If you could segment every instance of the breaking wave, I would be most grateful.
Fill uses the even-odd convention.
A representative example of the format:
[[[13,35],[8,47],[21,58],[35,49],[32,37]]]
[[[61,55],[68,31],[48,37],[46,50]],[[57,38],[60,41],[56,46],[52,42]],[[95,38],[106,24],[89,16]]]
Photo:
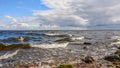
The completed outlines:
[[[55,42],[61,42],[59,43],[63,42],[67,42],[76,41],[80,41],[84,39],[84,37],[69,37],[61,39],[54,41]]]
[[[14,51],[16,52],[10,53],[8,52],[1,56],[0,55],[0,60],[6,59],[14,56],[20,51],[18,50]]]
[[[53,36],[58,37],[71,37],[73,35],[71,34],[65,34],[53,33],[44,33],[44,35],[49,36],[55,37]]]
[[[112,36],[111,39],[113,40],[120,39],[120,36]]]
[[[82,36],[80,37],[71,37],[71,40],[75,41],[76,40],[83,40],[85,38]]]
[[[65,48],[69,43],[70,42],[65,42],[63,43],[45,43],[41,44],[31,45],[31,47],[44,48],[44,49],[55,48],[59,48],[60,47]]]
[[[120,36],[112,36],[111,38],[112,42],[111,45],[119,45],[120,43]]]

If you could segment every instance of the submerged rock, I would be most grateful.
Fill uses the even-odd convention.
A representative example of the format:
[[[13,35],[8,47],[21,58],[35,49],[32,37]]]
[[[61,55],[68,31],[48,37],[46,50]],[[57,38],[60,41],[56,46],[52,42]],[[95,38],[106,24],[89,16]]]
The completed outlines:
[[[83,59],[81,60],[84,61],[86,63],[92,63],[96,60],[92,59],[94,58],[90,56],[87,56]]]
[[[20,49],[26,49],[31,48],[30,44],[12,44],[10,45],[0,44],[0,50],[10,50],[22,48]]]
[[[86,50],[90,48],[88,46],[84,46],[84,47],[82,48]]]

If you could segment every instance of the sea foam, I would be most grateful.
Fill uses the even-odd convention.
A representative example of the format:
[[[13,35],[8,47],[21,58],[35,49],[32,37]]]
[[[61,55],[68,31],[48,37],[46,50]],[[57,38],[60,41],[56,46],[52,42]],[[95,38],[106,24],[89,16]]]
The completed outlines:
[[[0,60],[5,59],[12,57],[18,53],[20,51],[18,50],[14,51],[16,52],[10,53],[8,52],[1,56],[0,55]]]
[[[70,38],[74,41],[75,40],[83,40],[85,38],[82,36],[80,37],[72,37]]]
[[[67,42],[63,42],[65,43],[46,43],[40,44],[36,45],[38,44],[34,45],[31,45],[31,47],[44,48],[44,49],[53,48],[59,48],[60,47],[64,48],[70,43]]]

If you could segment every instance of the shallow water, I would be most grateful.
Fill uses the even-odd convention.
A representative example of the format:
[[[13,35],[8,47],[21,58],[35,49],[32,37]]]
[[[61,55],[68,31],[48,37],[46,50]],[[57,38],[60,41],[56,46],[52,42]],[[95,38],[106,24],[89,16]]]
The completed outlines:
[[[102,59],[104,56],[109,55],[115,52],[117,49],[116,47],[111,45],[112,41],[112,38],[117,36],[119,39],[120,35],[120,31],[85,31],[72,31],[68,30],[70,31],[0,31],[0,43],[7,44],[27,44],[25,43],[30,44],[34,47],[36,47],[37,48],[25,49],[20,49],[17,55],[13,57],[11,57],[6,60],[0,60],[0,63],[4,64],[4,66],[8,65],[8,66],[13,64],[13,67],[15,64],[13,63],[20,62],[22,63],[20,64],[27,64],[35,62],[35,63],[44,61],[53,60],[57,61],[58,64],[62,63],[66,63],[74,61],[77,61],[84,57],[88,55],[94,57],[94,59],[99,60],[97,59]],[[1,56],[7,53],[9,51],[1,51],[0,54]],[[17,50],[8,50],[13,53]],[[63,44],[66,43],[67,43],[67,47],[66,45],[62,47],[62,43]],[[8,62],[9,60],[13,60],[12,61]],[[86,43],[86,44],[83,43],[87,42]],[[58,47],[58,48],[56,47],[57,45]],[[48,50],[47,48],[48,45]]]

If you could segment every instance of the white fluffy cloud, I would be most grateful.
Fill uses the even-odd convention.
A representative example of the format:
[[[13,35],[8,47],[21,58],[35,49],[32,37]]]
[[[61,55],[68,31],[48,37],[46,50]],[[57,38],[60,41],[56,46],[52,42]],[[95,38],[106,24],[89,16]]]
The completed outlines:
[[[22,20],[18,20],[17,18],[10,16],[5,16],[5,18],[9,20],[8,22],[10,23],[3,26],[3,28],[7,29],[11,29],[16,30],[17,29],[21,29],[21,30],[29,28],[29,25],[28,24],[23,22]]]
[[[52,9],[43,11],[39,10],[34,10],[33,12],[33,16],[36,17],[36,21],[40,23],[40,24],[49,25],[55,25],[62,28],[62,29],[68,27],[76,27],[78,29],[79,26],[80,28],[84,26],[84,27],[88,25],[88,20],[76,14],[75,15],[76,9],[73,9],[72,5],[71,7],[72,0],[42,0],[43,4]]]

